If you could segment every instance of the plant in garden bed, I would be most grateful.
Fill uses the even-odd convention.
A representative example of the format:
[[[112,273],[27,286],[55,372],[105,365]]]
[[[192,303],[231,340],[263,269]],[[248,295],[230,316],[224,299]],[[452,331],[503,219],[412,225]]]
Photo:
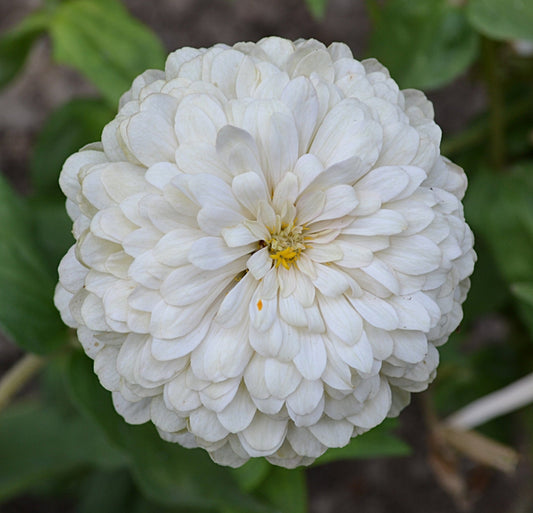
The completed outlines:
[[[201,449],[184,449],[161,438],[206,448],[217,462],[239,466],[253,455],[289,467],[310,462],[332,446],[316,463],[345,458],[405,454],[407,447],[391,434],[390,422],[348,441],[400,411],[410,392],[423,390],[433,378],[438,359],[435,348],[456,328],[473,261],[472,242],[459,201],[466,184],[462,170],[439,155],[440,132],[433,121],[431,106],[420,92],[402,91],[375,60],[355,61],[347,47],[275,38],[206,50],[181,49],[170,56],[164,71],[144,72],[122,98],[118,115],[112,121],[116,102],[134,78],[145,69],[162,67],[165,55],[158,40],[117,2],[76,0],[48,4],[0,40],[1,82],[5,83],[16,74],[35,38],[48,31],[57,61],[77,68],[100,89],[103,99],[74,100],[54,113],[41,134],[32,160],[33,196],[21,199],[2,181],[0,275],[3,299],[0,315],[3,330],[23,348],[42,357],[28,356],[3,378],[0,393],[5,402],[43,363],[54,384],[44,382],[50,407],[45,414],[42,404],[12,405],[0,418],[0,452],[9,463],[0,477],[0,497],[9,497],[34,485],[49,468],[51,482],[74,469],[86,477],[77,484],[82,509],[100,499],[95,490],[111,476],[121,483],[106,507],[127,508],[129,496],[138,511],[174,508],[204,511],[306,511],[304,471],[276,468],[260,458],[234,471],[216,466]],[[468,338],[474,314],[501,311],[520,338],[526,338],[531,308],[531,165],[526,160],[510,170],[507,162],[524,160],[530,150],[523,137],[532,123],[527,92],[507,111],[506,87],[524,90],[532,74],[502,76],[499,58],[503,46],[483,38],[529,38],[526,26],[505,20],[533,15],[508,9],[494,26],[491,1],[470,1],[466,7],[439,0],[430,2],[393,0],[384,4],[369,2],[375,24],[370,50],[391,69],[402,87],[434,88],[448,83],[483,54],[483,72],[489,84],[489,115],[444,144],[473,177],[467,212],[483,243],[479,252],[483,278],[475,281],[461,337]],[[52,303],[55,268],[72,241],[57,180],[62,161],[85,144],[99,139],[103,126],[102,145],[90,145],[66,161],[61,180],[74,226],[75,244],[61,264],[56,302],[66,322],[74,327],[104,386],[113,391],[115,408],[130,422],[157,425],[129,426],[115,413],[108,393],[98,384],[88,359],[62,325]],[[451,418],[444,439],[465,451],[456,433],[504,412],[501,399],[488,396],[489,414],[477,405]],[[40,417],[44,427],[33,445],[6,444]],[[503,403],[528,404],[528,380],[507,391]],[[437,408],[447,414],[460,405],[437,401],[453,388],[446,374],[436,388]],[[456,369],[456,337],[443,362],[446,369]],[[504,383],[520,377],[522,369],[507,366]],[[508,348],[531,363],[526,345]],[[317,15],[325,13],[325,2],[309,2]],[[465,366],[474,376],[481,371],[470,358]],[[498,274],[482,264],[492,254]],[[491,152],[478,151],[487,136],[491,139]],[[95,447],[75,444],[79,439],[92,439]],[[503,126],[512,118],[514,140]]]

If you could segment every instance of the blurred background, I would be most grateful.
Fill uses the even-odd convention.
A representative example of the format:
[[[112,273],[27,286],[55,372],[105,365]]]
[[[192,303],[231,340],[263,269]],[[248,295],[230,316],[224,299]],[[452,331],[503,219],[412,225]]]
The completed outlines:
[[[244,490],[265,498],[284,512],[340,513],[425,512],[533,513],[532,463],[533,413],[531,405],[479,427],[480,433],[512,450],[519,459],[516,466],[490,465],[439,436],[439,420],[472,401],[509,384],[532,371],[533,247],[533,8],[525,1],[499,11],[505,1],[397,0],[268,0],[123,0],[114,38],[114,20],[87,29],[76,15],[76,4],[91,4],[92,0],[0,0],[0,169],[13,189],[25,197],[33,216],[31,227],[53,280],[58,257],[69,244],[68,224],[62,211],[62,199],[55,184],[64,157],[99,136],[102,127],[116,113],[116,101],[133,77],[148,67],[162,66],[164,54],[183,46],[207,47],[219,42],[230,44],[276,34],[290,39],[315,38],[327,44],[339,40],[349,45],[357,59],[373,56],[385,63],[402,87],[422,88],[434,103],[436,121],[443,129],[443,153],[464,167],[472,185],[466,201],[467,218],[475,231],[479,260],[461,328],[442,349],[439,376],[428,392],[418,395],[390,429],[396,445],[389,438],[370,440],[366,450],[364,437],[353,456],[308,469],[284,489],[282,480],[268,482],[266,467],[254,467],[236,479]],[[59,356],[21,390],[17,403],[39,401],[39,408],[11,412],[0,426],[0,513],[107,512],[209,511],[160,501],[120,454],[109,459],[63,456],[90,436],[82,429],[65,432],[65,438],[46,434],[47,425],[56,432],[60,423],[43,415],[50,405],[73,416],[62,377],[64,362]],[[49,347],[34,346],[12,317],[3,318],[0,311],[0,325],[9,336],[0,339],[0,378],[28,351],[55,355],[63,342],[52,342]],[[120,81],[90,63],[86,48],[119,71]],[[115,10],[116,1],[94,0],[104,10]],[[42,455],[42,444],[59,444]],[[5,288],[0,310],[10,301]],[[121,45],[131,46],[119,58]],[[9,237],[0,230],[6,248]],[[30,17],[43,12],[45,20]]]

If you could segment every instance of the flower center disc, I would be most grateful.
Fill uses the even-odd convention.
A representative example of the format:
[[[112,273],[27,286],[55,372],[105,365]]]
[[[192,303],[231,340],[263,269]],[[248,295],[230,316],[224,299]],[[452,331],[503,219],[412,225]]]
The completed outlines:
[[[284,223],[277,232],[271,232],[272,236],[270,240],[265,241],[269,249],[270,256],[275,262],[276,269],[281,265],[287,269],[297,260],[301,253],[305,248],[303,232],[305,228],[299,225],[295,226],[293,222],[289,224]]]

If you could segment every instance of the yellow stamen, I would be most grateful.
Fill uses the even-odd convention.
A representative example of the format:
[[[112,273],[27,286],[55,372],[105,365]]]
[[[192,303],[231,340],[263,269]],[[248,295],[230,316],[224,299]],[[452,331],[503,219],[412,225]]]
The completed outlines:
[[[282,265],[285,269],[289,269],[292,264],[296,262],[302,252],[306,247],[304,241],[309,237],[304,237],[302,231],[307,228],[303,226],[295,225],[295,221],[288,223],[281,223],[278,216],[276,224],[277,228],[269,229],[272,236],[271,238],[260,242],[260,246],[264,247],[268,246],[271,258],[275,261],[275,269]]]

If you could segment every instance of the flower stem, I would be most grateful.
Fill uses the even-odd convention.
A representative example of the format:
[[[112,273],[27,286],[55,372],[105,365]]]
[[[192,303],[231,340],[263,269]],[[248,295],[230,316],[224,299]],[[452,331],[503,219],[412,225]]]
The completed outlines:
[[[489,102],[490,132],[490,154],[491,162],[495,170],[499,171],[503,169],[505,162],[505,115],[503,87],[501,74],[498,68],[497,51],[497,43],[488,39],[484,38],[482,44],[482,53],[484,72],[488,90]]]
[[[12,398],[24,384],[28,382],[44,364],[44,360],[43,358],[33,354],[27,354],[14,365],[3,377],[0,381],[0,411],[9,403]]]
[[[476,146],[482,143],[488,135],[490,128],[487,124],[487,120],[483,118],[475,122],[468,128],[455,135],[446,138],[441,145],[441,154],[449,156]],[[533,96],[529,95],[527,97],[521,98],[510,104],[504,113],[504,119],[505,125],[512,123],[525,115],[529,115],[533,106]]]
[[[533,372],[523,378],[501,389],[475,401],[448,417],[444,422],[448,426],[458,429],[471,429],[499,416],[506,414],[528,404],[533,402]]]

